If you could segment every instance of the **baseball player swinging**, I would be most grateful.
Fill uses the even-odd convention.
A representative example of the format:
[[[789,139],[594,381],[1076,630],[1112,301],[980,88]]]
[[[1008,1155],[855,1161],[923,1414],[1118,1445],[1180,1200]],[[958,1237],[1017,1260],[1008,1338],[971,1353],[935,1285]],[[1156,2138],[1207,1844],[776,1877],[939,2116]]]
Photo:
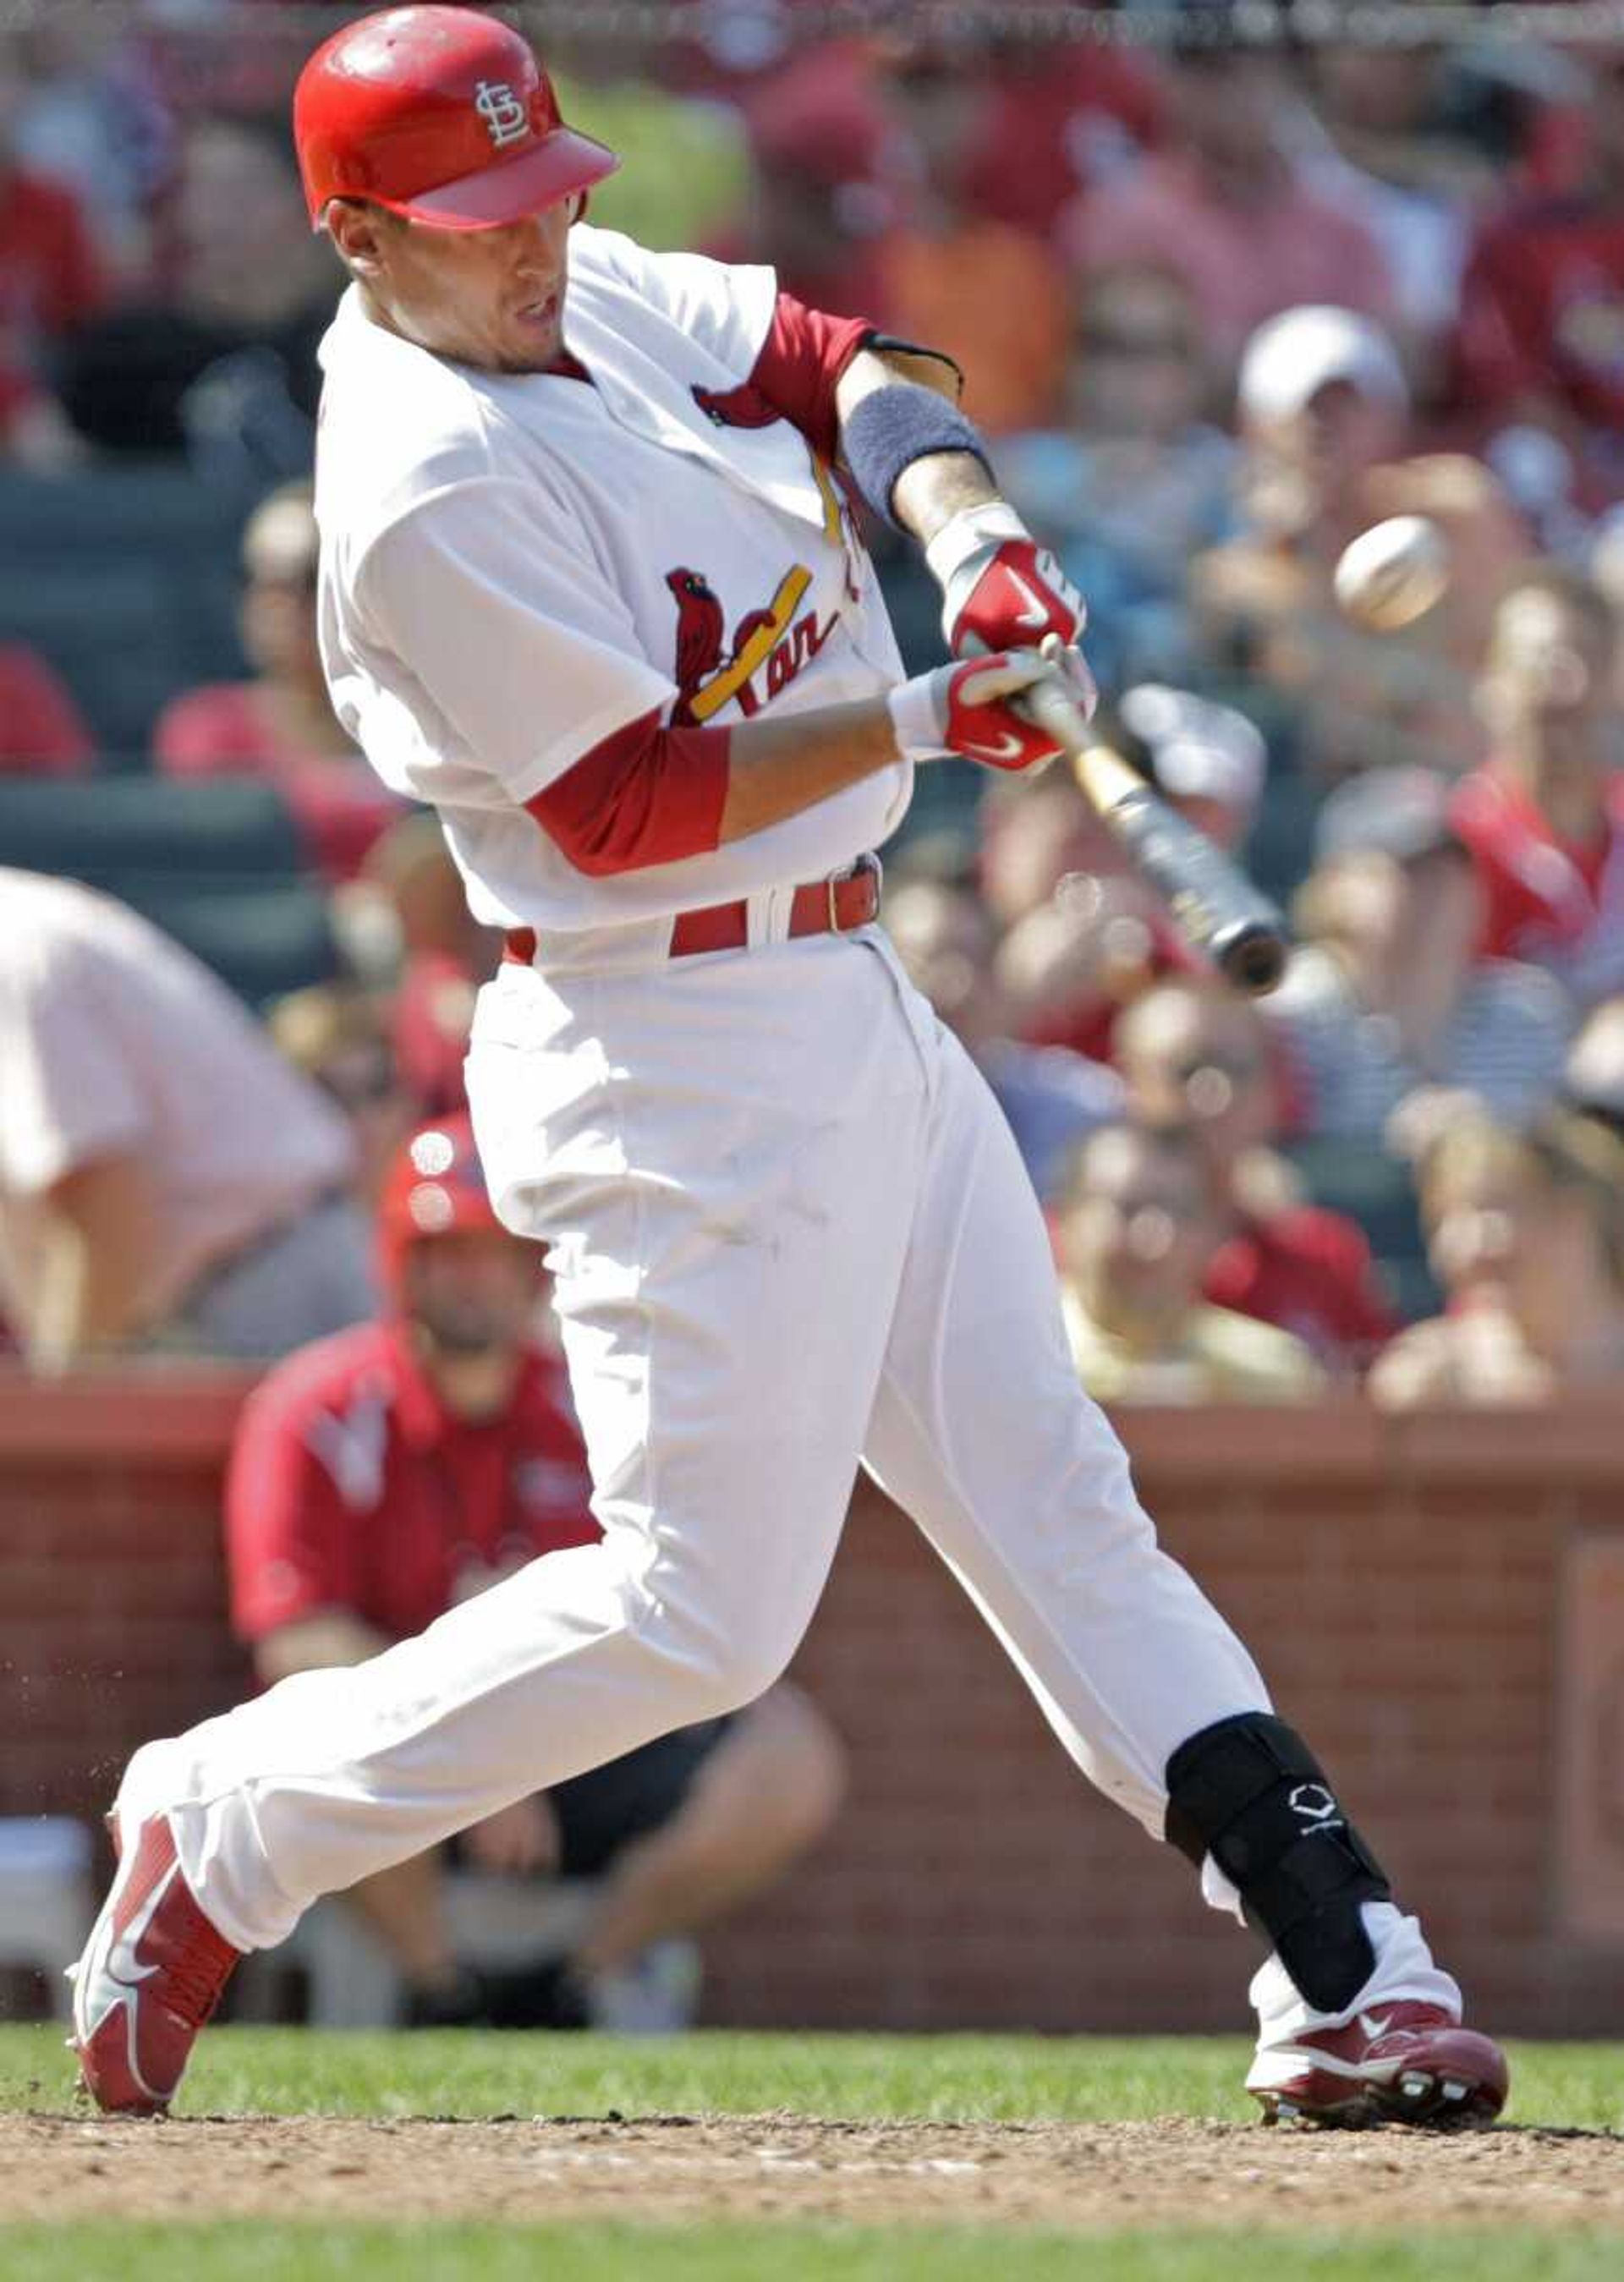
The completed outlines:
[[[649,252],[580,218],[616,155],[562,125],[547,75],[518,35],[477,12],[418,5],[353,22],[316,51],[299,81],[294,125],[310,206],[353,279],[328,338],[317,477],[322,645],[336,709],[392,788],[436,804],[478,917],[508,929],[508,958],[479,1002],[468,1072],[481,1154],[505,1224],[546,1243],[604,1539],[538,1563],[360,1668],[309,1672],[131,1760],[112,1815],[120,1866],[76,1976],[76,2041],[85,2083],[107,2109],[161,2109],[239,1953],[280,1942],[309,1903],[668,1729],[726,1712],[762,1693],[790,1659],[822,1589],[859,1463],[909,1511],[986,1616],[1073,1758],[1100,1789],[1192,1859],[1208,1901],[1247,1920],[1270,1951],[1251,1987],[1261,2030],[1249,2085],[1268,2114],[1428,2123],[1495,2115],[1507,2085],[1502,2054],[1460,2024],[1460,1998],[1239,1642],[1155,1540],[1110,1428],[1076,1384],[1038,1208],[991,1096],[906,980],[878,926],[875,845],[902,817],[914,766],[945,752],[1025,770],[1053,752],[1020,701],[1053,675],[1081,687],[1081,602],[1004,503],[943,361],[796,305],[765,271]],[[831,467],[926,548],[956,664],[905,681],[874,580]]]

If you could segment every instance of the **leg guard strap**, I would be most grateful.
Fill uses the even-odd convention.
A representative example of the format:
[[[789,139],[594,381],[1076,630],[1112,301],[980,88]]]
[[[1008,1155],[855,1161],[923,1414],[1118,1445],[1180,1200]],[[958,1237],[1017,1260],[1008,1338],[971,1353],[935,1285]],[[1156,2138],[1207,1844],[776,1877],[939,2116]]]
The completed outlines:
[[[1248,1923],[1277,1950],[1295,1986],[1316,2009],[1333,2013],[1347,2008],[1374,1968],[1374,1954],[1360,1913],[1363,1901],[1390,1899],[1389,1883],[1371,1851],[1343,1814],[1317,1761],[1294,1730],[1270,1714],[1250,1713],[1216,1723],[1180,1745],[1168,1763],[1166,1836],[1199,1867],[1208,1852],[1239,1892]]]

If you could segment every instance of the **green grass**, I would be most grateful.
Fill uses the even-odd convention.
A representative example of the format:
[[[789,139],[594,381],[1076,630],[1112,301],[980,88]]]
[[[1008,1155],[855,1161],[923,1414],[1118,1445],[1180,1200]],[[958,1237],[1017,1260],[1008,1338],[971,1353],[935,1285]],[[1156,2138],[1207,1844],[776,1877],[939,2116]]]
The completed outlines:
[[[1213,2232],[1078,2234],[925,2227],[901,2232],[843,2226],[746,2224],[684,2227],[596,2225],[547,2227],[193,2227],[183,2232],[150,2225],[0,2228],[0,2272],[13,2282],[1258,2282],[1263,2275],[1291,2282],[1612,2282],[1619,2270],[1620,2238],[1475,2232],[1415,2239],[1270,2234],[1266,2257],[1252,2239]]]
[[[1249,2048],[1239,2039],[701,2034],[635,2044],[601,2037],[495,2036],[463,2031],[421,2037],[222,2027],[202,2039],[176,2112],[452,2117],[792,2112],[829,2118],[1130,2120],[1177,2114],[1244,2122],[1255,2113],[1240,2089]],[[1624,2049],[1609,2045],[1531,2044],[1512,2047],[1513,2122],[1624,2131]],[[69,2107],[74,2069],[58,2028],[0,2027],[0,2111],[61,2111]]]
[[[0,2282],[1256,2282],[1263,2271],[1295,2282],[1605,2282],[1624,2272],[1624,2235],[1512,2230],[1333,2236],[1269,2231],[1265,2252],[1255,2234],[1190,2230],[1108,2233],[928,2225],[890,2230],[789,2219],[693,2224],[201,2224],[182,2228],[92,2223],[0,2227]],[[1109,2121],[1180,2115],[1241,2122],[1252,2113],[1239,2087],[1247,2053],[1240,2040],[697,2035],[667,2043],[629,2044],[595,2038],[346,2035],[243,2028],[215,2030],[201,2044],[181,2110],[371,2116],[597,2116],[786,2111],[830,2118]],[[1517,2123],[1624,2131],[1624,2051],[1614,2045],[1526,2045],[1512,2050]],[[0,2028],[0,2112],[70,2110],[71,2065],[57,2029]]]

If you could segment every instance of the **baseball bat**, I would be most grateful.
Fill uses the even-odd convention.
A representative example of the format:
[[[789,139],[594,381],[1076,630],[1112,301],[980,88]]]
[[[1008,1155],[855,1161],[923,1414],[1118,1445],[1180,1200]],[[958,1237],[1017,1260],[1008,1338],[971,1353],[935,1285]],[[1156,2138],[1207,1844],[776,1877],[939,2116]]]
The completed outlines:
[[[1153,789],[1123,757],[1096,738],[1083,712],[1061,687],[1041,685],[1022,695],[1022,706],[1063,748],[1076,781],[1103,823],[1125,848],[1138,870],[1166,901],[1180,930],[1234,985],[1259,997],[1275,989],[1285,972],[1290,943],[1285,921],[1276,906],[1227,856]]]

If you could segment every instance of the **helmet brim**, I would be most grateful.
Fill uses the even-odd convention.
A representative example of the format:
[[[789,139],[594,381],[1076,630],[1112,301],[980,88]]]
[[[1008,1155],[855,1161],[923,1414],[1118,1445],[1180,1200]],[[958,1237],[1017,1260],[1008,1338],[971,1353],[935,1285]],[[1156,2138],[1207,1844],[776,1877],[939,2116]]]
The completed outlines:
[[[523,154],[495,163],[474,174],[404,199],[376,197],[375,202],[404,217],[434,229],[466,232],[502,226],[543,211],[572,193],[588,189],[619,168],[620,156],[606,145],[568,128],[557,128]]]

